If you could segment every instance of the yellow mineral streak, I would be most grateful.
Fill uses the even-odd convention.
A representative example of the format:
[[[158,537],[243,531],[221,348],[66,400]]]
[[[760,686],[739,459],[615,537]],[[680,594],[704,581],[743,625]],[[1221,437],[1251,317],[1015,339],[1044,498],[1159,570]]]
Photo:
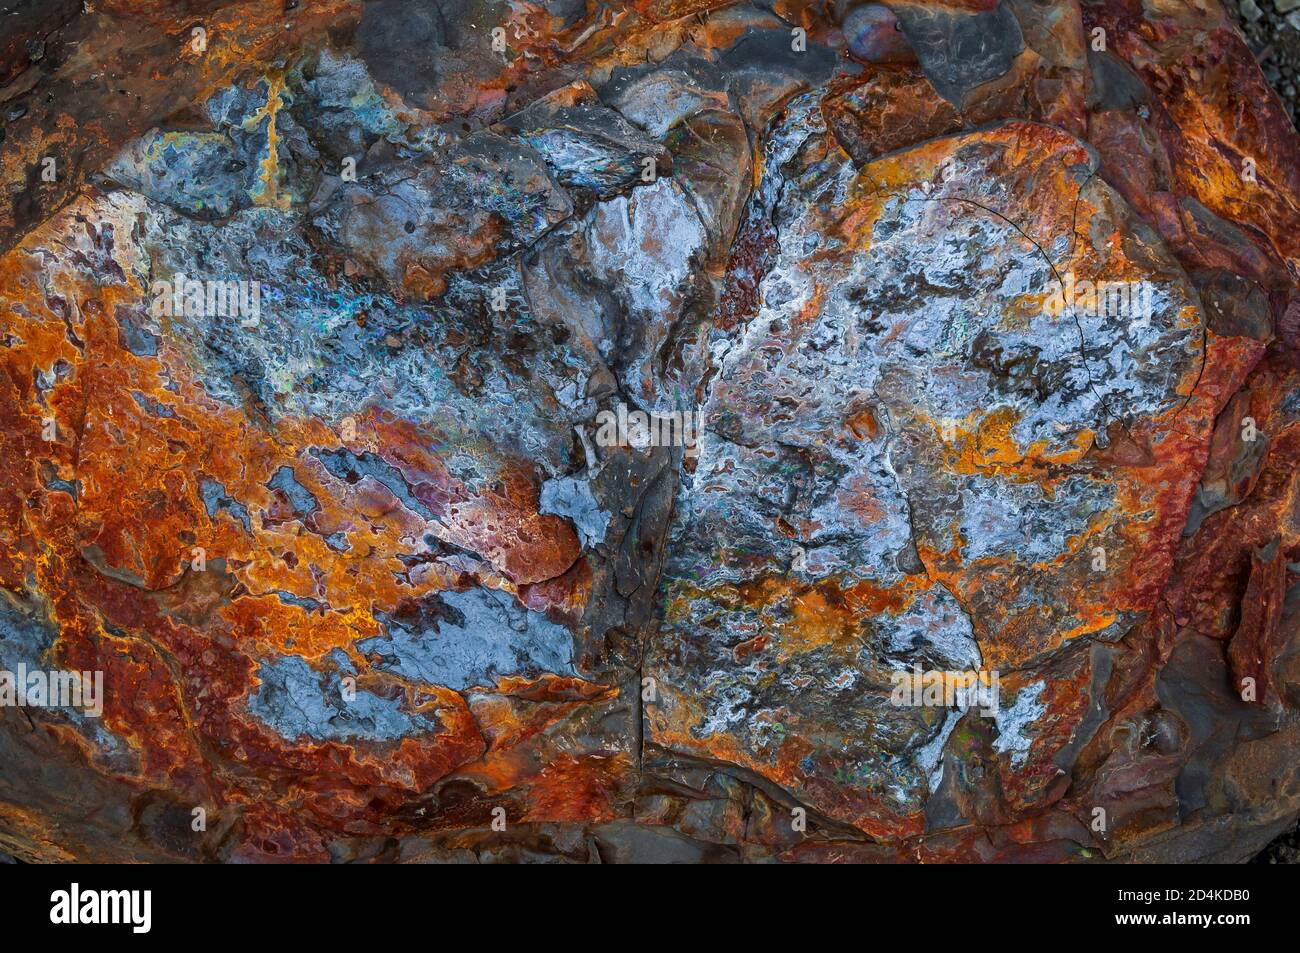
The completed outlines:
[[[284,104],[285,88],[284,71],[272,71],[266,78],[268,90],[266,103],[243,122],[244,131],[256,132],[263,119],[267,120],[266,134],[267,140],[265,156],[259,164],[258,184],[252,192],[255,205],[283,210],[289,209],[291,198],[279,188],[279,180],[277,114]]]

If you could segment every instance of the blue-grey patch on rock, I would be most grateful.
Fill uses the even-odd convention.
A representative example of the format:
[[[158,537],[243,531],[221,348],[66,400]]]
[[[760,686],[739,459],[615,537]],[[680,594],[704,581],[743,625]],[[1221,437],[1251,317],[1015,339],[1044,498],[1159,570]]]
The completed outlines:
[[[52,646],[58,634],[58,627],[51,621],[39,617],[33,612],[25,611],[13,602],[9,594],[0,594],[0,669],[13,672],[20,663],[32,668],[41,668],[45,654]]]
[[[500,128],[509,131],[515,139],[528,145],[542,157],[561,185],[589,190],[601,198],[607,198],[644,180],[645,160],[650,159],[660,175],[666,171],[671,156],[662,145],[648,138],[617,112],[597,103],[590,102],[559,106],[546,98],[539,102],[502,122]]]
[[[189,216],[204,220],[223,219],[251,203],[246,193],[253,177],[248,162],[225,134],[217,132],[165,132],[153,130],[127,148],[107,171],[109,178]]]
[[[51,663],[50,651],[59,635],[58,625],[49,617],[49,610],[37,600],[25,605],[19,596],[0,590],[0,671],[16,674],[21,665],[30,673],[37,670],[48,672],[56,668]],[[118,770],[140,771],[139,759],[124,741],[105,727],[101,717],[93,717],[78,708],[58,707],[56,717],[65,719],[90,742],[95,752],[92,756],[95,761]],[[112,685],[104,678],[100,690],[104,695],[112,690]],[[101,708],[105,700],[102,696],[95,701]],[[83,691],[92,688],[83,681]]]
[[[307,597],[301,597],[289,592],[277,589],[274,594],[279,598],[282,603],[295,606],[304,609],[309,612],[323,611],[329,607],[318,600]]]
[[[612,288],[625,316],[620,333],[621,350],[613,356],[626,392],[650,411],[669,412],[676,409],[661,370],[663,344],[668,340],[697,279],[708,234],[681,185],[663,177],[630,193],[596,205],[587,221],[586,237],[590,253],[588,264],[593,278]]]
[[[573,675],[573,639],[568,630],[547,620],[544,615],[522,607],[512,595],[494,590],[475,588],[462,593],[446,592],[434,597],[452,611],[410,622],[387,616],[388,636],[367,639],[357,644],[359,650],[374,656],[376,667],[415,681],[461,690],[479,687],[495,688],[497,678],[508,676],[536,677],[546,673]]]
[[[683,70],[664,68],[643,76],[616,73],[606,94],[623,115],[656,138],[662,138],[675,126],[707,109],[720,107],[728,102],[725,94],[701,88],[697,78]]]
[[[314,495],[298,481],[292,467],[285,465],[279,468],[267,483],[267,487],[281,491],[299,517],[305,517],[320,508],[320,504]]]
[[[968,616],[954,597],[941,585],[935,585],[922,593],[900,614],[882,613],[872,620],[872,625],[885,644],[889,653],[908,662],[921,661],[948,670],[977,670],[981,664],[981,657]]]
[[[303,738],[339,741],[357,739],[380,742],[396,741],[408,736],[438,731],[439,724],[424,715],[403,712],[401,700],[386,698],[358,689],[351,701],[344,699],[342,676],[356,674],[349,661],[336,652],[332,657],[333,669],[325,672],[315,670],[300,656],[285,656],[261,663],[258,672],[259,686],[248,702],[249,711],[283,737],[292,740]]]
[[[229,496],[223,484],[216,480],[204,477],[200,482],[200,495],[204,503],[207,514],[211,518],[216,516],[218,512],[225,510],[241,522],[248,533],[252,530],[250,517],[247,509],[243,504]]]
[[[1047,712],[1046,704],[1039,699],[1047,685],[1042,681],[1037,681],[1023,688],[1009,707],[1000,701],[994,716],[999,736],[993,742],[994,751],[1009,755],[1013,766],[1021,764],[1028,755],[1034,739],[1031,729],[1034,723]]]
[[[401,132],[402,126],[375,87],[364,63],[348,54],[336,52],[327,47],[321,50],[320,56],[312,75],[301,82],[302,93],[295,104],[295,112],[301,114],[303,123],[310,123],[317,139],[327,142],[341,154],[352,153],[354,159],[359,158],[371,142],[382,136],[395,136]]]
[[[344,447],[333,451],[314,449],[312,453],[332,475],[353,485],[368,477],[388,489],[406,508],[430,521],[434,518],[433,513],[415,497],[401,472],[378,455],[368,452],[358,455]]]
[[[589,482],[575,477],[563,477],[546,481],[541,488],[539,512],[556,514],[572,521],[577,531],[581,544],[585,548],[604,541],[611,514],[600,508],[592,492]]]
[[[157,357],[159,337],[153,330],[144,326],[144,318],[141,312],[119,306],[114,310],[117,321],[119,342],[122,347],[139,357]]]
[[[963,553],[968,562],[992,556],[1017,555],[1028,563],[1048,562],[1065,552],[1069,539],[1085,533],[1091,518],[1109,509],[1114,503],[1114,485],[1078,476],[1067,479],[1052,494],[1036,484],[1019,484],[976,476],[966,481],[961,498],[961,533],[966,543]]]

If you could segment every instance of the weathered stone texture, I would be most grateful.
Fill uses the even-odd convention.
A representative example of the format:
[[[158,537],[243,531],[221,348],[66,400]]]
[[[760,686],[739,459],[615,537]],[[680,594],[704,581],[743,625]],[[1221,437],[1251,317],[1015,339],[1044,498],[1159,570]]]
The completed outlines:
[[[0,703],[0,851],[31,860],[518,862],[1243,860],[1300,816],[1300,139],[1218,4],[1001,0],[890,3],[560,2],[17,3],[0,41],[0,670],[103,672],[103,711]],[[996,710],[896,703],[900,675],[916,671],[996,673]],[[601,439],[601,421],[633,413],[700,415],[694,446]]]

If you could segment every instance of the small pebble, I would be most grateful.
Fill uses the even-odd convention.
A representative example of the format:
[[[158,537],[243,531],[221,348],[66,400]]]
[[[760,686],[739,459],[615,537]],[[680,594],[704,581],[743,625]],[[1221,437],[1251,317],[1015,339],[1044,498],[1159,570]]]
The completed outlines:
[[[906,62],[914,60],[915,56],[906,38],[899,29],[897,18],[889,8],[880,4],[867,4],[852,10],[845,19],[843,29],[851,55],[860,60],[873,63]]]

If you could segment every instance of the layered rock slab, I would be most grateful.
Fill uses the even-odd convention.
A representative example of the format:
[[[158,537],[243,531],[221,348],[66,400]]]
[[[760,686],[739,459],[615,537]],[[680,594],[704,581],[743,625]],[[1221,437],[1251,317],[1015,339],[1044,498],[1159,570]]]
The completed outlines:
[[[890,705],[891,672],[914,664],[946,670],[1011,669],[1030,687],[1033,667],[1073,640],[1119,638],[1152,607],[1193,488],[1168,479],[1206,444],[1207,431],[1177,427],[1204,362],[1202,317],[1189,281],[1155,235],[1097,178],[1084,145],[1051,128],[1012,122],[984,133],[942,139],[859,168],[834,150],[810,100],[794,104],[769,141],[766,174],[781,183],[759,191],[779,198],[762,210],[775,240],[753,316],[710,342],[715,364],[703,408],[712,425],[680,493],[665,574],[664,618],[647,670],[663,683],[664,701],[646,709],[651,740],[666,748],[739,762],[802,794],[827,815],[882,835],[916,833],[953,718]],[[1052,308],[1052,282],[1148,283],[1150,305]],[[1027,763],[1036,738],[1001,735],[1007,764]],[[1097,451],[1113,437],[1143,448],[1128,457]]]

